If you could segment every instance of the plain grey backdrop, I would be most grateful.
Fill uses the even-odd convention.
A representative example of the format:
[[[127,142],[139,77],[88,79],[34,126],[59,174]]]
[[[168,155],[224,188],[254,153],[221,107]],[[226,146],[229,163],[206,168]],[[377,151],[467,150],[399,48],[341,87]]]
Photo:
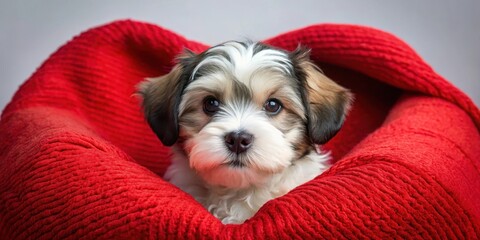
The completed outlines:
[[[439,73],[465,92],[479,105],[480,101],[480,0],[417,0],[395,1],[365,0],[361,1],[347,0],[323,1],[319,0],[301,1],[248,0],[236,1],[222,1],[204,0],[200,1],[172,0],[143,1],[123,0],[105,0],[101,1],[87,0],[80,1],[50,0],[26,0],[14,1],[0,0],[0,109],[4,108],[18,88],[52,52],[74,36],[87,29],[116,20],[128,18],[150,22],[168,28],[190,39],[209,44],[215,44],[228,40],[250,38],[260,40],[294,29],[318,23],[351,23],[372,26],[392,33],[406,41]]]

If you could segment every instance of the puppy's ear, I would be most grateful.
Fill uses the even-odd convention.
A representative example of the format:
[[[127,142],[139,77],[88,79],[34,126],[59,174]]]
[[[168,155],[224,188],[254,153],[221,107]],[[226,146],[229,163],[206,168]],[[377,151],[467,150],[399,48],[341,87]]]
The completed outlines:
[[[143,108],[146,119],[152,129],[165,146],[171,146],[177,141],[179,134],[178,115],[178,111],[183,91],[188,83],[190,76],[186,70],[184,64],[179,63],[166,75],[156,78],[148,78],[137,86],[138,93],[143,99]],[[183,55],[179,57],[180,61],[188,62],[190,58],[194,58],[195,54],[190,51],[186,51]]]
[[[338,132],[344,121],[351,104],[353,98],[351,93],[346,89],[337,84],[324,75],[316,65],[312,63],[309,57],[311,50],[301,47],[294,51],[291,56],[298,78],[303,79],[303,91],[307,117],[308,121],[307,126],[309,136],[312,142],[316,144],[324,144],[334,136]]]

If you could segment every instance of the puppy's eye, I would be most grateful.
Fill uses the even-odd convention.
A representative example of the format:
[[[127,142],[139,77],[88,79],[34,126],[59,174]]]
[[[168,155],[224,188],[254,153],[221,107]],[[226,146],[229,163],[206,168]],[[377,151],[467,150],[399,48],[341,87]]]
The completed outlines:
[[[264,105],[264,109],[268,115],[274,115],[278,114],[281,110],[282,109],[282,105],[280,101],[277,99],[273,98],[267,100]]]
[[[203,109],[205,113],[209,115],[213,115],[215,113],[219,110],[220,102],[215,98],[211,96],[209,96],[205,98],[203,102]]]

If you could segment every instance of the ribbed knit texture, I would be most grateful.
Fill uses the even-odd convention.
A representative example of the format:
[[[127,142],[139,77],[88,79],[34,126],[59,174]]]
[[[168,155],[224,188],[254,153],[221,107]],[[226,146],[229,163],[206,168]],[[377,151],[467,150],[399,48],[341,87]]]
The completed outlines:
[[[324,174],[263,206],[255,216],[242,225],[223,225],[190,196],[161,178],[169,163],[170,151],[161,145],[144,120],[134,86],[144,78],[166,74],[173,65],[173,58],[185,48],[200,52],[208,47],[154,25],[132,21],[119,21],[84,32],[51,55],[20,89],[3,112],[0,124],[0,239],[215,239],[322,239],[398,239],[480,239],[480,112],[468,97],[437,74],[406,44],[388,33],[361,26],[328,24],[307,27],[266,40],[270,44],[292,51],[299,43],[312,49],[312,58],[328,76],[354,92],[355,103],[342,130],[324,148],[331,151],[335,164]]]

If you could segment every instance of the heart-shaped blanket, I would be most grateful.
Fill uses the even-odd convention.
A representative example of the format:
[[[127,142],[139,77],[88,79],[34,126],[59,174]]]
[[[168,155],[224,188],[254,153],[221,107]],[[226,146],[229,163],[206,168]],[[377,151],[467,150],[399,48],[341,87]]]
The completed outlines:
[[[352,90],[355,95],[354,105],[341,131],[324,147],[332,152],[335,163],[328,171],[284,196],[268,202],[250,219],[241,225],[224,225],[187,194],[162,179],[169,162],[170,150],[162,145],[145,122],[134,86],[145,78],[165,74],[173,67],[175,55],[187,48],[197,52],[207,49],[205,45],[189,40],[155,25],[132,21],[120,21],[92,29],[76,37],[50,56],[20,89],[3,112],[0,124],[0,238],[11,239],[85,239],[151,238],[251,239],[324,238],[332,239],[375,238],[422,238],[451,239],[456,237],[480,239],[480,111],[469,98],[433,71],[408,45],[388,33],[361,26],[327,24],[298,29],[265,41],[270,44],[291,51],[300,44],[312,49],[312,58],[331,79]]]

